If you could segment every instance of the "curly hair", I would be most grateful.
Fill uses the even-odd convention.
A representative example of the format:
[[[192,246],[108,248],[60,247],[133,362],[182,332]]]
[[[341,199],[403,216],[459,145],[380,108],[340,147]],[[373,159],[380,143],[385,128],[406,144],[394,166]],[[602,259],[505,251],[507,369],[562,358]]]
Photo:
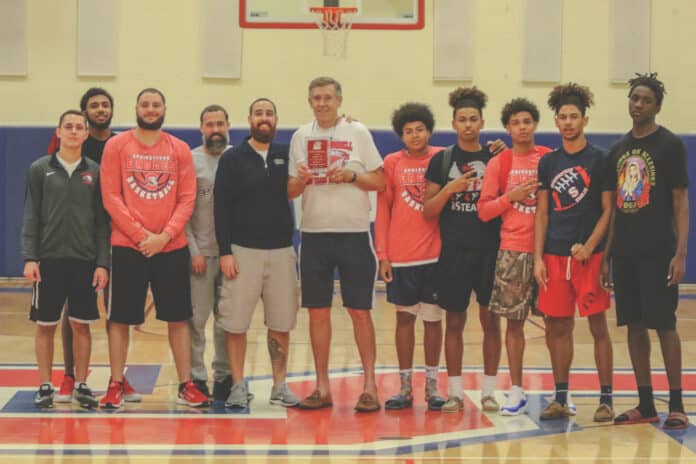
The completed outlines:
[[[548,102],[548,106],[557,114],[563,105],[573,105],[577,107],[583,116],[585,116],[586,110],[594,104],[593,94],[588,87],[577,84],[569,81],[569,83],[555,86],[549,94]]]
[[[539,111],[536,105],[530,101],[524,98],[515,98],[507,103],[503,108],[501,114],[501,121],[503,126],[507,126],[511,116],[520,112],[529,112],[535,122],[539,122]]]
[[[628,96],[630,98],[635,88],[639,86],[644,86],[652,90],[655,95],[656,101],[659,107],[661,105],[665,94],[667,93],[663,83],[657,79],[657,73],[644,73],[646,74],[635,73],[637,76],[628,81],[630,88]]]
[[[85,92],[81,98],[80,103],[80,108],[82,111],[86,111],[88,102],[92,97],[100,95],[104,95],[109,101],[112,109],[114,105],[113,97],[105,89],[97,87],[92,87]]]
[[[459,87],[449,93],[449,104],[453,109],[453,117],[460,108],[476,108],[481,114],[487,103],[488,98],[486,94],[475,86],[469,88]]]
[[[403,128],[407,123],[416,122],[422,122],[426,127],[428,131],[432,133],[435,123],[434,116],[429,106],[421,103],[414,103],[410,102],[402,105],[393,112],[392,117],[392,126],[394,130],[400,138],[403,134]]]

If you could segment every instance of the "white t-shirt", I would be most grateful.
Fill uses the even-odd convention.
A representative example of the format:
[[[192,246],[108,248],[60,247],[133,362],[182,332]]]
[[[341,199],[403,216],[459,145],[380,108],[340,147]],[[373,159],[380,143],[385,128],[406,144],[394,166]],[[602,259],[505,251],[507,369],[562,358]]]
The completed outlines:
[[[256,150],[254,149],[255,152],[261,156],[264,162],[264,164],[267,168],[267,162],[268,150],[261,150],[263,151]],[[252,148],[253,150],[253,147]]]
[[[73,172],[74,172],[82,160],[82,156],[73,162],[68,162],[65,160],[60,156],[60,152],[58,152],[56,156],[59,162],[62,166],[67,172],[68,173],[68,177],[71,177]]]
[[[367,192],[352,184],[344,183],[340,184],[307,185],[302,196],[302,216],[300,229],[305,232],[369,232],[371,203]],[[306,163],[307,155],[307,139],[321,137],[330,139],[329,154],[331,158],[341,159],[344,166],[359,173],[372,171],[383,165],[383,161],[368,130],[363,124],[354,121],[349,123],[342,119],[336,126],[326,129],[321,128],[314,122],[302,126],[294,133],[290,145],[289,176],[297,176],[297,164]]]

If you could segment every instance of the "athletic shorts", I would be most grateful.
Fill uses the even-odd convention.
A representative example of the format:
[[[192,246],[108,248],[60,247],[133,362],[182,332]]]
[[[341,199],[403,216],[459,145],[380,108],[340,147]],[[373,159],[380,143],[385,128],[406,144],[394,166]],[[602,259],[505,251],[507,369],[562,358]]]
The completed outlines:
[[[434,286],[434,281],[437,264],[433,263],[420,265],[392,267],[392,282],[386,283],[387,295],[387,301],[395,305],[406,307],[414,306],[420,303],[436,304],[436,296]]]
[[[288,332],[294,328],[299,307],[299,292],[296,267],[296,255],[292,246],[279,249],[255,249],[232,245],[232,249],[239,272],[233,280],[223,276],[218,311],[217,323],[224,331],[232,333],[246,333],[250,327],[254,310],[260,299],[263,303],[264,313],[264,322],[267,328],[280,332]]]
[[[553,317],[574,317],[576,304],[581,316],[586,317],[606,311],[610,306],[610,294],[601,287],[599,278],[603,253],[595,253],[585,263],[568,256],[562,256],[547,254],[543,256],[547,271],[548,280],[546,289],[540,287],[538,301],[539,309],[543,314]]]
[[[482,306],[488,306],[491,296],[494,275],[497,250],[485,249],[471,249],[443,244],[437,268],[435,285],[437,296],[437,303],[445,310],[451,312],[466,312],[473,290],[476,294],[477,302]]]
[[[372,244],[369,232],[345,233],[311,233],[303,232],[300,253],[300,275],[302,294],[302,306],[308,308],[325,308],[331,306],[334,287],[334,272],[338,270],[343,307],[368,310],[373,308],[375,284],[377,275],[377,260]]]
[[[492,312],[508,319],[517,320],[525,320],[530,312],[534,309],[537,291],[533,273],[534,258],[532,253],[520,252],[508,250],[498,250],[493,287],[489,308]]]
[[[673,330],[676,326],[676,312],[678,304],[678,285],[668,286],[667,281],[669,266],[672,256],[662,257],[612,257],[612,270],[616,304],[617,322],[619,326],[636,323],[640,323],[647,328],[654,329]]]
[[[39,264],[39,269],[41,276],[41,282],[34,282],[29,319],[40,325],[55,325],[59,323],[63,307],[67,299],[70,310],[69,319],[76,322],[87,323],[93,322],[99,319],[99,314],[97,306],[97,294],[92,284],[95,268],[95,263],[74,259],[42,259]]]
[[[148,259],[138,251],[129,247],[112,247],[112,268],[110,284],[110,299],[107,311],[108,320],[118,323],[136,325],[144,323],[144,308],[149,284],[152,291],[157,319],[167,322],[179,322],[189,320],[192,316],[192,310],[190,284],[190,255],[188,247],[157,254]]]

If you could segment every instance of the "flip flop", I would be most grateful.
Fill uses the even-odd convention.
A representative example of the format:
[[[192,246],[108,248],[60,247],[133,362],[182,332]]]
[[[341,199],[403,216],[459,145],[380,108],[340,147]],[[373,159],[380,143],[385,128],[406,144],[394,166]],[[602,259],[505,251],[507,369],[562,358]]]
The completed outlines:
[[[659,418],[657,415],[644,417],[641,413],[637,408],[633,408],[628,410],[617,416],[614,420],[614,425],[624,425],[644,423],[652,423],[659,422]]]
[[[663,430],[677,430],[684,429],[689,425],[689,420],[687,416],[683,412],[675,411],[671,411],[668,415],[663,424]]]

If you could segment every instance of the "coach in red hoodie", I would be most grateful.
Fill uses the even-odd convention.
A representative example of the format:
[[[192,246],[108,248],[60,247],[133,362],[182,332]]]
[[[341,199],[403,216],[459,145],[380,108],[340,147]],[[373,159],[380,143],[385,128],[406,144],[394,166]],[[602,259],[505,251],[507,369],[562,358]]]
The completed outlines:
[[[184,142],[161,130],[166,111],[164,95],[158,89],[146,88],[139,93],[136,104],[137,128],[117,135],[108,141],[104,151],[101,167],[103,203],[112,220],[112,275],[111,296],[107,309],[111,378],[106,395],[100,401],[102,408],[117,409],[122,405],[123,373],[129,344],[129,326],[144,323],[144,306],[148,284],[152,289],[157,319],[168,322],[169,340],[179,379],[178,403],[196,407],[208,405],[208,400],[191,381],[189,320],[192,316],[189,274],[190,258],[184,228],[193,211],[196,191],[196,178],[190,149]]]

